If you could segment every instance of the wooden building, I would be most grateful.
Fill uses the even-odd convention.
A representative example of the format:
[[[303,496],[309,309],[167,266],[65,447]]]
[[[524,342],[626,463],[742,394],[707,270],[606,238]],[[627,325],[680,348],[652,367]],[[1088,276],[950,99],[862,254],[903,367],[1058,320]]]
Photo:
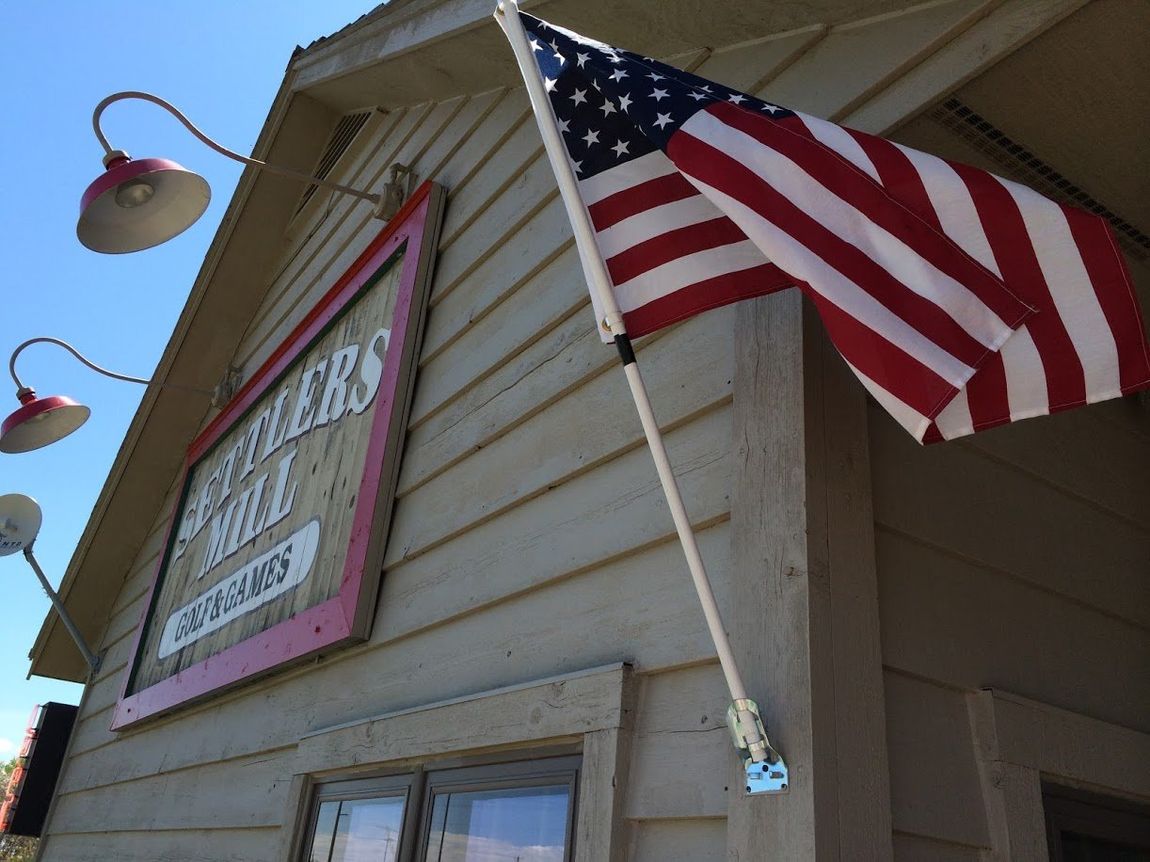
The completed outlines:
[[[795,290],[707,313],[640,341],[638,353],[745,675],[792,773],[787,795],[748,797],[724,722],[728,696],[614,350],[600,344],[566,217],[511,53],[486,0],[394,0],[294,56],[254,151],[258,157],[378,192],[399,163],[433,184],[386,227],[363,202],[250,170],[243,176],[156,373],[165,380],[209,390],[236,368],[249,402],[219,409],[185,390],[148,389],[62,584],[62,596],[104,661],[87,684],[41,847],[43,860],[242,860],[408,858],[560,860],[946,860],[1071,858],[1090,842],[1145,843],[1150,782],[1150,406],[1134,396],[922,449],[871,401],[828,344]],[[1146,305],[1150,214],[1145,131],[1150,109],[1150,8],[1138,0],[814,0],[806,3],[549,0],[525,5],[545,18],[753,93],[1015,179],[1110,216]],[[210,446],[252,423],[283,377],[333,345],[314,310],[345,308],[333,291],[386,270],[397,227],[411,243],[398,266],[413,287],[407,361],[395,364],[387,448],[367,453],[384,490],[331,552],[321,603],[343,595],[342,556],[361,541],[364,574],[344,630],[260,641],[260,625],[287,625],[311,612],[274,601],[203,636],[177,676],[154,663],[182,647],[203,594],[150,595],[159,567],[172,573],[177,545],[211,533],[182,532]],[[33,649],[33,674],[83,681],[87,671],[63,628],[49,617]],[[356,448],[324,429],[323,452],[303,453],[309,413],[296,411],[301,460],[323,471]],[[349,482],[330,480],[323,505],[353,505],[360,484],[353,462]],[[361,362],[378,346],[352,326]]]

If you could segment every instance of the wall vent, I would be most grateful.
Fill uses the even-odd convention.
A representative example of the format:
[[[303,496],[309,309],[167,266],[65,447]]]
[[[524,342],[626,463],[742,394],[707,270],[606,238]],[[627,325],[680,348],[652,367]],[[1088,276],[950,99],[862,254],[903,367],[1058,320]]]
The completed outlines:
[[[1008,177],[1030,186],[1051,199],[1087,210],[1108,220],[1120,244],[1134,258],[1145,261],[1150,255],[1150,237],[1073,183],[956,98],[949,98],[926,115],[956,134],[1001,166]]]
[[[346,114],[339,120],[313,173],[318,179],[325,179],[333,169],[339,160],[348,149],[371,115],[371,111]],[[300,212],[308,203],[319,187],[310,183],[302,194],[296,213]]]

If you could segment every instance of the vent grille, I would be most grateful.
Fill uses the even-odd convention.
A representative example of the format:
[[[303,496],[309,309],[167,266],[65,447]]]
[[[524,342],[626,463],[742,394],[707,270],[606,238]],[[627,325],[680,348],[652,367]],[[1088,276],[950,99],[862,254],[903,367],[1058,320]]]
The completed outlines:
[[[1134,258],[1145,261],[1150,255],[1150,237],[1059,173],[1048,164],[1011,139],[995,126],[956,98],[950,98],[932,110],[927,116],[955,133],[1005,169],[1009,176],[1033,188],[1051,199],[1083,209],[1105,218],[1111,225],[1120,244]]]
[[[348,149],[371,115],[370,111],[347,114],[339,120],[313,174],[317,179],[325,179]],[[302,194],[296,213],[305,207],[319,188],[316,184],[310,184]]]

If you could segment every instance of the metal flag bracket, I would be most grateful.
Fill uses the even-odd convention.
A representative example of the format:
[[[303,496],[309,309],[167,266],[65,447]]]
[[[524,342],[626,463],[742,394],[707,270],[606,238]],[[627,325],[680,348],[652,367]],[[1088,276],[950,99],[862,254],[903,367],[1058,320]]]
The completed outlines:
[[[747,793],[752,795],[761,794],[778,794],[788,792],[789,776],[787,764],[769,742],[757,705],[753,700],[743,698],[735,701],[728,708],[727,719],[734,746],[744,760]],[[748,722],[754,723],[752,727],[747,727]]]

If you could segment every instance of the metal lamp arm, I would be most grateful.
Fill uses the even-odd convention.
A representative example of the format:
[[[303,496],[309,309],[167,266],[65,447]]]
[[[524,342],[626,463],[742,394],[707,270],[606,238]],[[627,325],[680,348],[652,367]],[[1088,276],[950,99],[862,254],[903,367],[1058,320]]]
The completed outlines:
[[[27,340],[18,345],[10,356],[9,365],[9,371],[12,378],[17,387],[18,394],[28,389],[17,374],[15,366],[18,355],[28,346],[38,343],[50,343],[61,347],[70,352],[73,356],[90,369],[102,375],[122,381],[144,385],[150,385],[157,381],[118,373],[97,365],[82,354],[72,345],[60,339],[52,337],[36,337]],[[190,392],[213,395],[213,391],[167,382],[158,382],[160,388],[172,388]]]
[[[152,94],[140,91],[123,91],[107,96],[94,109],[92,120],[95,135],[104,149],[106,155],[112,153],[113,149],[100,128],[100,117],[105,108],[114,102],[126,99],[138,99],[150,102],[163,108],[173,115],[199,140],[220,154],[249,166],[311,183],[378,204],[380,203],[380,195],[366,192],[293,170],[245,156],[230,150],[210,138],[199,129],[177,108],[165,100]]]
[[[22,382],[17,374],[15,366],[17,357],[24,349],[33,344],[40,343],[50,343],[64,348],[83,364],[100,374],[119,380],[146,385],[150,384],[151,380],[122,374],[111,371],[95,364],[70,344],[62,340],[51,337],[36,337],[25,341],[15,348],[9,360],[9,372],[19,391],[27,388]]]
[[[99,672],[103,659],[91,649],[79,628],[67,610],[63,601],[51,585],[39,564],[33,552],[34,541],[26,546],[23,552],[26,560],[34,571],[43,589],[47,595],[63,624],[73,639],[77,647],[83,656],[90,669],[90,678]]]

